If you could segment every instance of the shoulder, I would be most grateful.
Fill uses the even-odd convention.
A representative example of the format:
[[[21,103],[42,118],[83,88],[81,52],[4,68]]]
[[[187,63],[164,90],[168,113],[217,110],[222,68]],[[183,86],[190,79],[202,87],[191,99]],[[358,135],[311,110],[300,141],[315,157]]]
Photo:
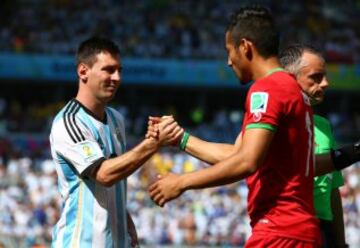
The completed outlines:
[[[81,118],[79,113],[80,105],[75,102],[76,101],[71,100],[63,107],[55,117],[53,121],[51,131],[51,135],[53,139],[65,139],[69,138],[75,143],[77,143],[85,140],[84,133],[85,126],[83,125],[84,121]]]
[[[286,72],[277,72],[275,73],[274,73],[269,76],[256,80],[250,88],[251,91],[256,91],[261,90],[268,91],[274,93],[279,93],[283,92],[294,91],[298,92],[300,91],[300,87],[297,82],[294,76]]]
[[[260,79],[254,82],[250,88],[248,92],[248,98],[250,102],[255,97],[261,99],[266,99],[272,102],[276,102],[280,103],[285,104],[293,102],[297,102],[303,99],[301,92],[301,89],[294,77],[290,74],[285,72],[276,72],[269,76]]]

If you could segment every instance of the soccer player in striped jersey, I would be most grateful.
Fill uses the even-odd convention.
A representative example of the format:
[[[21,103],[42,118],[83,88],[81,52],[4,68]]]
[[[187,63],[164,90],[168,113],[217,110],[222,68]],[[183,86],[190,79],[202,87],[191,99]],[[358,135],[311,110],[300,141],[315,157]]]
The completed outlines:
[[[55,163],[58,176],[58,186],[63,202],[62,210],[60,218],[53,230],[52,247],[61,248],[76,247],[117,248],[138,247],[138,242],[134,225],[126,209],[126,178],[142,165],[161,146],[176,142],[182,135],[183,131],[172,118],[167,118],[163,125],[159,126],[162,132],[156,139],[150,138],[145,139],[130,151],[126,151],[126,143],[124,119],[115,109],[107,107],[107,103],[114,97],[121,80],[121,68],[119,47],[112,41],[103,38],[93,37],[81,43],[77,53],[77,73],[79,81],[79,86],[76,98],[69,101],[66,105],[55,117],[51,129],[50,139],[52,156]]]
[[[344,184],[343,178],[340,171],[334,171],[334,172],[314,178],[314,204],[316,216],[320,219],[320,227],[322,234],[324,248],[347,247],[345,240],[343,213],[341,199],[338,187]],[[298,82],[304,92],[310,97],[312,105],[320,104],[324,99],[325,90],[329,85],[326,76],[325,60],[319,51],[312,47],[300,44],[293,44],[282,50],[280,54],[280,61],[282,65],[286,70],[295,75]],[[315,154],[328,153],[331,149],[335,149],[336,144],[329,121],[323,117],[314,114]]]

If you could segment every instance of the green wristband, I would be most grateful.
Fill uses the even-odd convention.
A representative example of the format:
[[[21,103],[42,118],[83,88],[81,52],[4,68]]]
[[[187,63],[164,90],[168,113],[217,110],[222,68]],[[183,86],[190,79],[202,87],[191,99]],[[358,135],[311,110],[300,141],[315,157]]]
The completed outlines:
[[[181,150],[185,150],[186,148],[187,143],[190,135],[189,134],[189,133],[185,131],[181,140],[179,147]]]

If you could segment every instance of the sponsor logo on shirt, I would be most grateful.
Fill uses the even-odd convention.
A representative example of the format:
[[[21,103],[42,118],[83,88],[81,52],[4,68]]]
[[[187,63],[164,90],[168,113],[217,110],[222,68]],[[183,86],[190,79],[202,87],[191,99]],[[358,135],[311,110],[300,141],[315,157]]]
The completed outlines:
[[[268,102],[269,94],[265,92],[254,92],[251,94],[250,103],[250,113],[265,113],[266,111]]]

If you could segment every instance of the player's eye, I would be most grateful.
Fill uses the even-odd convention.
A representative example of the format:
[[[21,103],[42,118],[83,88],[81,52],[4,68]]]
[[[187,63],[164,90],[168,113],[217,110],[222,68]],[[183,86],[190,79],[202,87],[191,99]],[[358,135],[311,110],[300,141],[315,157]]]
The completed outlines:
[[[317,83],[321,83],[322,79],[323,81],[324,73],[315,73],[317,74],[312,74],[310,77],[313,81]]]
[[[110,74],[114,73],[115,72],[115,68],[113,67],[105,67],[104,66],[103,71],[105,71]]]

